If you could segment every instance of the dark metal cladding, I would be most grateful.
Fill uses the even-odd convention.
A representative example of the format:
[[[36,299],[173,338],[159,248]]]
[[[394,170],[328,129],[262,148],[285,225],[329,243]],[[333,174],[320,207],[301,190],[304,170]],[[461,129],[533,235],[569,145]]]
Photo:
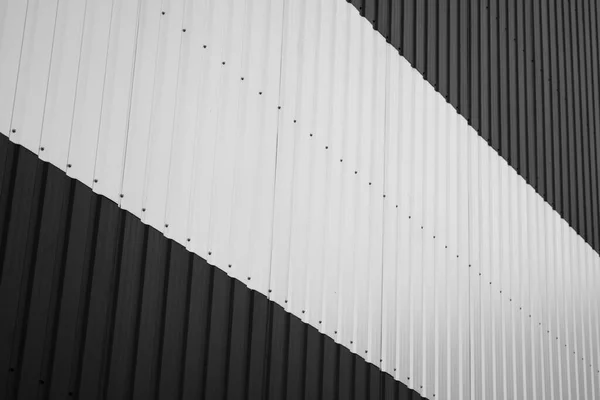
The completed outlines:
[[[422,399],[418,394],[280,307],[174,242],[82,184],[67,177],[61,170],[39,160],[36,155],[0,136],[0,356],[0,399],[52,398],[219,399]]]
[[[353,4],[373,25],[436,89],[469,123],[596,251],[600,251],[599,168],[600,139],[596,133],[600,125],[600,84],[599,33],[600,4],[591,0],[497,0],[351,0]]]

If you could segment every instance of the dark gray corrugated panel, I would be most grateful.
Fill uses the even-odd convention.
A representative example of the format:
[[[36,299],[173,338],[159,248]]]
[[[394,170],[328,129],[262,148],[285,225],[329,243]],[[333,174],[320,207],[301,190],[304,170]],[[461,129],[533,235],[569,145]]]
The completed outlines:
[[[53,166],[40,161],[34,154],[0,136],[0,368],[0,386],[4,398],[116,398],[299,399],[422,399],[419,395],[280,307],[185,249],[105,198],[97,195]]]
[[[599,178],[598,168],[600,144],[596,132],[600,126],[599,47],[599,29],[600,7],[594,0],[504,0],[500,1],[482,0],[351,0],[353,4],[468,121],[491,146],[517,170],[580,235],[599,252],[600,248]]]

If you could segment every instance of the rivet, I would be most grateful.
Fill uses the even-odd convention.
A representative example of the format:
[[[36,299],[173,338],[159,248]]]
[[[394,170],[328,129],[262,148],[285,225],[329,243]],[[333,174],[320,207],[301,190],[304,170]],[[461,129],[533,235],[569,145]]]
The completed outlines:
[[[192,240],[189,238],[187,238],[187,241],[190,242]]]
[[[259,95],[262,95],[262,92],[259,92]]]
[[[353,341],[350,341],[350,344],[353,344]]]
[[[70,168],[73,166],[70,164],[68,164],[67,167]]]
[[[343,162],[343,159],[340,159],[340,162]]]
[[[328,146],[325,146],[325,149],[328,149]]]
[[[370,183],[369,181],[369,185],[372,185],[371,181]]]
[[[223,60],[222,65],[225,65],[227,63],[224,61]]]
[[[145,212],[146,210],[146,208],[142,208],[142,212]]]
[[[383,198],[387,197],[385,196],[387,195],[383,194]]]
[[[242,82],[244,79],[244,77],[241,77]]]
[[[398,205],[396,205],[396,208],[398,208]]]
[[[42,147],[41,146],[40,151],[44,151],[44,147]]]
[[[305,310],[302,310],[303,315],[305,312]]]
[[[98,179],[94,179],[94,183],[98,183]]]
[[[271,291],[273,290],[269,289],[269,293],[273,292]]]
[[[165,15],[165,13],[166,12],[162,11],[162,15]]]
[[[187,32],[186,31],[185,27],[184,29],[182,29],[183,32]]]
[[[124,196],[124,194],[120,194],[120,198],[123,198]]]
[[[355,174],[359,173],[357,172],[359,171],[355,171]]]
[[[334,334],[337,334],[337,331],[334,331]]]
[[[251,280],[251,278],[249,277],[247,277],[247,280]]]
[[[319,324],[323,323],[321,322],[323,321],[319,321]]]
[[[169,225],[167,224],[165,224],[165,226],[167,229]]]
[[[310,133],[310,137],[314,136],[312,135],[314,134]]]
[[[295,120],[292,122],[296,123],[298,121]]]
[[[228,267],[231,268],[232,266],[232,264],[228,264]]]
[[[209,250],[208,255],[211,255],[213,253],[210,251]]]
[[[203,45],[203,48],[207,48],[207,45]]]
[[[12,133],[16,133],[16,129],[12,129]]]

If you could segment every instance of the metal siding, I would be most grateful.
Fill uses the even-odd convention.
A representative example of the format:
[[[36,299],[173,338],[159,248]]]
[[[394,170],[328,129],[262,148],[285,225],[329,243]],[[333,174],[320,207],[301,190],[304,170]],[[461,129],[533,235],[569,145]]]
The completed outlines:
[[[12,216],[1,225],[14,233],[8,236],[10,250],[2,253],[2,304],[3,323],[0,349],[5,367],[0,377],[4,383],[3,398],[30,398],[34,396],[89,398],[264,398],[333,399],[342,393],[359,398],[421,399],[399,382],[267,299],[174,242],[107,199],[98,195],[57,168],[39,160],[27,150],[1,137],[0,148],[11,162],[3,171],[2,185],[16,183],[1,211]],[[36,179],[21,179],[28,174],[35,174]],[[367,392],[361,392],[361,380]]]
[[[533,0],[522,2],[506,1],[474,4],[466,1],[435,2],[404,0],[402,12],[391,13],[392,43],[408,60],[497,151],[595,249],[599,250],[596,230],[600,221],[596,210],[598,201],[596,156],[589,153],[588,146],[595,146],[595,127],[598,123],[597,98],[600,94],[594,72],[600,67],[597,55],[597,5],[587,0],[568,2],[558,0],[549,2]],[[563,140],[573,140],[569,147],[574,149],[562,162],[564,167],[560,169],[558,162]],[[443,34],[431,41],[433,26],[439,27]],[[469,71],[467,60],[479,59],[471,65],[471,78],[466,78]],[[383,36],[387,36],[386,29],[374,23]],[[523,127],[515,129],[516,120],[522,120]],[[434,62],[429,55],[440,54]],[[430,74],[437,68],[441,76]],[[559,119],[566,119],[566,125],[560,125]],[[516,95],[522,90],[526,91],[524,96]],[[427,11],[433,7],[437,8],[437,12]],[[525,151],[517,157],[518,149]]]
[[[581,91],[597,69],[597,58],[587,50],[590,29],[582,3],[429,1],[391,2],[391,43],[401,49],[402,58],[370,24],[385,33],[384,1],[354,1],[361,14],[340,0],[136,2],[130,1],[43,4],[55,12],[55,21],[32,0],[25,9],[1,9],[24,23],[19,34],[1,37],[0,54],[14,55],[21,45],[25,63],[6,62],[0,85],[8,90],[0,100],[1,132],[105,197],[92,197],[81,183],[69,183],[68,197],[49,184],[61,174],[23,149],[3,152],[1,248],[2,252],[1,311],[11,330],[5,331],[0,363],[22,375],[1,377],[12,394],[42,366],[53,373],[51,390],[142,398],[192,396],[234,397],[245,390],[252,396],[337,395],[354,392],[378,397],[390,390],[379,369],[425,396],[441,398],[561,397],[546,383],[558,359],[563,393],[589,398],[598,378],[582,355],[592,352],[585,314],[595,286],[587,287],[582,267],[591,249],[576,233],[594,245],[597,157],[590,131],[595,84]],[[54,315],[64,307],[68,319],[55,324],[57,350],[38,361],[42,338],[28,327],[40,325],[48,312],[35,296],[50,297]],[[45,224],[51,219],[64,224],[64,276],[33,268],[42,260],[58,256]],[[544,235],[556,238],[558,313],[555,330],[546,330],[555,298],[549,290],[552,255]],[[74,291],[60,300],[51,296],[46,276],[52,276],[53,287]],[[39,14],[44,32],[54,30],[56,46],[32,27]],[[242,369],[235,349],[245,352],[248,368]],[[305,353],[312,368],[291,361]],[[40,82],[37,69],[48,72],[46,87]],[[556,332],[556,353],[545,351]],[[558,84],[556,99],[549,98],[552,84]],[[340,379],[353,376],[353,389]],[[192,252],[218,267],[214,271]],[[553,201],[562,186],[560,207]]]

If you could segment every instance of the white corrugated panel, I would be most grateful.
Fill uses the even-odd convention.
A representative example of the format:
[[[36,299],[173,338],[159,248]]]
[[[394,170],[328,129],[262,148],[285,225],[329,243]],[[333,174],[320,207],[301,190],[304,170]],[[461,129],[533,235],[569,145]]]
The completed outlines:
[[[0,131],[21,144],[201,256],[425,396],[444,399],[541,398],[596,398],[600,392],[600,330],[598,298],[600,258],[566,223],[371,26],[353,7],[340,0],[209,0],[9,1],[0,2]]]

